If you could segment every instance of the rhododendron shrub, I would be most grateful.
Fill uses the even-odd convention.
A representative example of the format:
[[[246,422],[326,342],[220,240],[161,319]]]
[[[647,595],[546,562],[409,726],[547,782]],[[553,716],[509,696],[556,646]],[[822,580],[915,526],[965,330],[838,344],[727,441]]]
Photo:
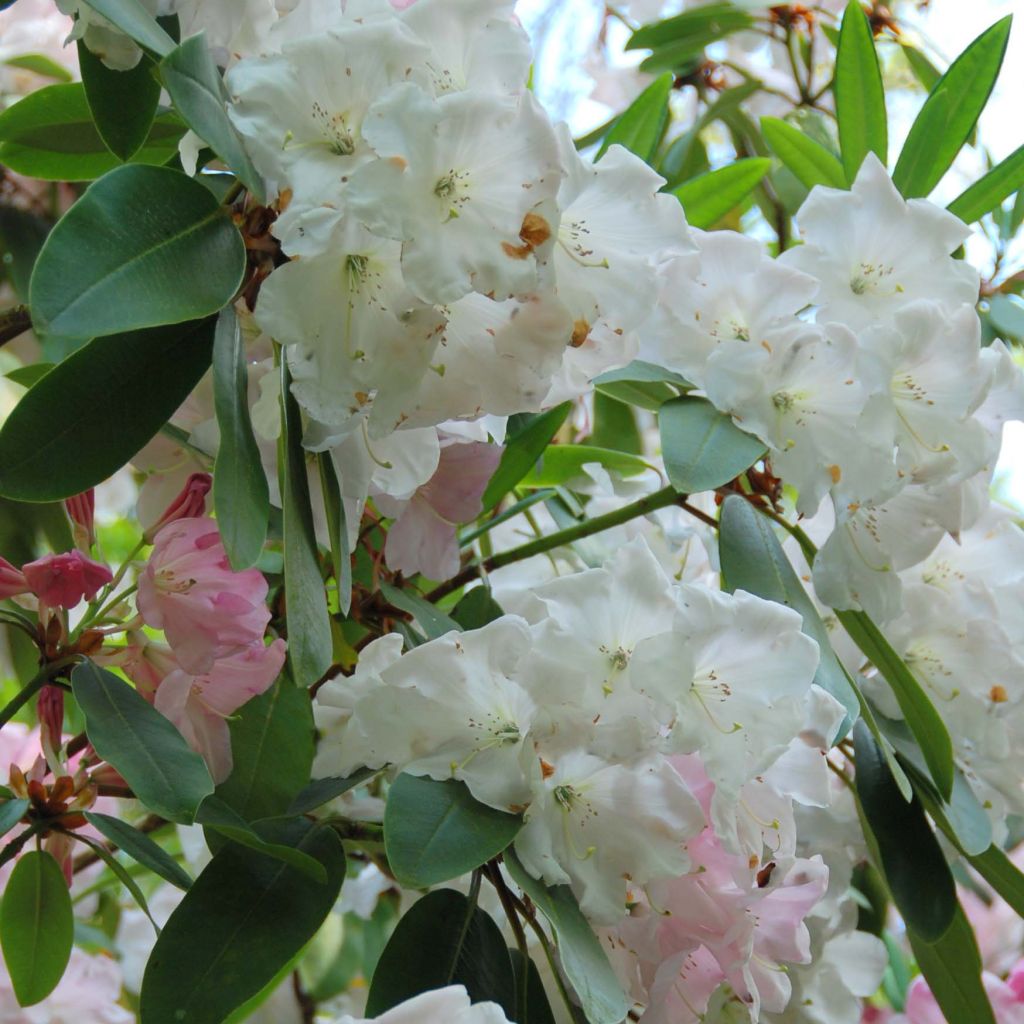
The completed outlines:
[[[598,12],[588,69],[612,116],[582,138],[555,114],[544,25],[510,0],[24,0],[0,5],[0,240],[0,948],[0,1020],[13,1022],[423,1024],[1009,1024],[1024,1021],[1024,614],[1024,532],[996,477],[1007,422],[1022,420],[1024,150],[970,175],[985,140],[976,125],[1002,64],[1011,19],[985,27],[959,58],[943,62],[912,31],[901,4],[630,3]],[[597,56],[622,43],[642,61],[600,68]]]

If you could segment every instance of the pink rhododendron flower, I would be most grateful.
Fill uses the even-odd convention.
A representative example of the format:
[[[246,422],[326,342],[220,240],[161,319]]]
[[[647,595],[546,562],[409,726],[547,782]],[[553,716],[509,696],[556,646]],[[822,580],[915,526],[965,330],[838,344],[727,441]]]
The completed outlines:
[[[3,558],[0,558],[0,599],[4,599],[29,592],[30,587],[22,571]]]
[[[135,685],[138,692],[152,703],[158,686],[169,673],[181,668],[172,651],[167,645],[152,640],[139,630],[128,633],[128,643],[121,649],[114,651],[108,650],[93,659],[101,664],[115,665],[121,669]]]
[[[172,522],[184,519],[204,517],[206,510],[206,497],[212,486],[212,477],[207,472],[191,473],[182,489],[170,503],[157,522],[146,528],[145,537],[151,541],[163,527]]]
[[[95,490],[91,488],[86,491],[65,499],[65,508],[74,525],[76,545],[84,550],[89,550],[95,541]]]
[[[230,737],[226,719],[251,698],[264,692],[276,679],[284,663],[286,644],[281,638],[266,646],[258,642],[237,653],[216,661],[208,672],[193,676],[183,669],[174,669],[161,681],[156,690],[154,704],[179,730],[188,742],[206,761],[216,783],[227,779],[232,767]]]
[[[112,574],[107,567],[90,559],[77,550],[57,554],[49,554],[23,566],[23,573],[30,588],[45,605],[73,608],[84,598],[92,601],[101,587],[112,581]]]
[[[210,671],[216,659],[236,654],[262,639],[270,614],[264,603],[268,589],[266,581],[257,569],[235,572],[231,570],[215,521],[205,518],[189,518],[175,521],[163,527],[156,536],[153,551],[138,584],[137,607],[146,624],[164,631],[179,663],[188,673],[201,674]]]

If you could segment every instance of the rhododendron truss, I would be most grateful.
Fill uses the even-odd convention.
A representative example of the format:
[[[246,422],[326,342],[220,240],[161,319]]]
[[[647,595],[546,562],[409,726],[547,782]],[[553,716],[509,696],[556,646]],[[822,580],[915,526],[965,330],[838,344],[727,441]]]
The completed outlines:
[[[978,120],[996,83],[1012,24],[963,10],[964,52],[950,62],[915,31],[915,4],[572,0],[20,0],[0,9],[0,1021],[16,1024],[628,1024],[1022,1024],[1024,1020],[1024,533],[1000,472],[1024,416],[1024,151]],[[570,93],[607,116],[564,123]]]

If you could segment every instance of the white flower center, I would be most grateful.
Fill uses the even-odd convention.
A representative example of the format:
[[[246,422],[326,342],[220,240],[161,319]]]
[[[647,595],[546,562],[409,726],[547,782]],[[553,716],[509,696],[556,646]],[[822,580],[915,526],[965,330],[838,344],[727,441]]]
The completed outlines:
[[[903,292],[903,286],[891,279],[895,271],[894,267],[881,264],[862,263],[853,270],[850,280],[851,291],[858,296],[868,294],[898,294]]]

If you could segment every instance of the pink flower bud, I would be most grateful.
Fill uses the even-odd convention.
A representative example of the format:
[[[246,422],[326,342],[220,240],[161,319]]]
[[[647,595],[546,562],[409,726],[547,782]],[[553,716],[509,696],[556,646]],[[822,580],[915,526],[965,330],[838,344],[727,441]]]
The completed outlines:
[[[151,542],[162,527],[174,521],[201,517],[205,515],[206,507],[206,497],[212,487],[212,477],[207,473],[193,473],[188,478],[182,490],[167,508],[159,520],[145,530],[145,539]]]
[[[0,557],[0,600],[29,592],[30,587],[22,571],[4,559]]]
[[[94,489],[90,489],[65,500],[65,507],[71,520],[75,525],[75,535],[76,543],[85,550],[89,550],[95,541],[94,515],[95,505],[95,496]]]
[[[102,586],[112,581],[112,574],[107,567],[84,556],[81,552],[76,550],[64,553],[47,555],[23,566],[23,573],[30,589],[45,605],[72,608],[84,598],[91,601]]]
[[[40,726],[40,736],[42,749],[51,770],[60,775],[64,770],[59,757],[59,752],[63,744],[64,702],[64,692],[59,686],[45,685],[40,692],[37,705],[37,714]]]

